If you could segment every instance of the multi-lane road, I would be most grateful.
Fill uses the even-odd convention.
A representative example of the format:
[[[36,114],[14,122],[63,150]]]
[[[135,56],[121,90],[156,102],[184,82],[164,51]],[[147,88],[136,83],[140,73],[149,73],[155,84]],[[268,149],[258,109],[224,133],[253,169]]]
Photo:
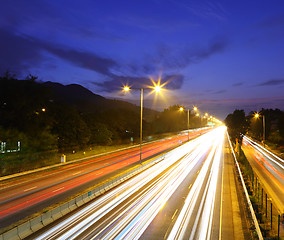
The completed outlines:
[[[259,177],[262,184],[268,194],[272,199],[274,203],[281,214],[284,214],[284,160],[279,157],[268,150],[256,142],[245,136],[243,140],[242,148],[255,173]]]
[[[11,178],[0,178],[0,229],[46,207],[59,201],[88,187],[100,182],[110,174],[118,170],[136,163],[139,161],[139,147],[134,147],[103,156],[91,158],[87,160],[74,163],[55,168],[51,168],[48,170],[35,172],[33,173]],[[185,134],[180,135],[143,145],[142,150],[142,154],[143,160],[178,146],[187,140],[188,136]],[[196,137],[208,130],[191,131],[190,135],[191,139]]]
[[[236,191],[236,184],[233,171],[233,165],[226,135],[226,127],[219,127],[167,153],[164,159],[143,172],[104,194],[76,212],[31,236],[30,239],[230,239],[245,239],[243,230],[243,221],[240,216],[241,209]]]

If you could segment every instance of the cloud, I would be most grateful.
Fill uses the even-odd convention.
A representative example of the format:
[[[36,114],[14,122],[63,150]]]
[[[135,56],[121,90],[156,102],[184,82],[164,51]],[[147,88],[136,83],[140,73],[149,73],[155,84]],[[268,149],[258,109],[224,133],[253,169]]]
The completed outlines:
[[[94,53],[90,52],[77,51],[77,50],[45,42],[35,38],[23,35],[18,35],[14,34],[9,31],[0,28],[0,43],[1,41],[0,50],[1,54],[0,63],[2,73],[8,69],[17,73],[26,73],[29,68],[39,66],[46,58],[44,51],[45,51],[54,55],[76,66],[86,69],[92,70],[103,75],[112,76],[111,69],[119,66],[113,59],[101,57]]]
[[[262,27],[269,28],[274,27],[278,27],[282,29],[284,28],[284,13],[283,13],[279,15],[272,16],[266,19],[259,23],[261,24],[258,24]]]
[[[232,84],[233,87],[236,87],[244,85],[243,84],[243,82],[240,82]]]
[[[196,64],[216,54],[224,51],[228,47],[229,43],[228,39],[224,37],[209,41],[207,47],[201,47],[193,49],[186,47],[182,48],[172,47],[164,44],[160,44],[157,49],[157,55],[151,59],[149,61],[165,69],[182,69],[186,67],[191,64]]]
[[[271,16],[260,22],[257,26],[263,30],[264,30],[265,36],[271,38],[275,40],[278,40],[284,38],[284,31],[283,33],[284,25],[284,13],[282,13],[278,15]]]
[[[149,77],[140,77],[126,76],[122,76],[112,75],[109,80],[105,81],[101,83],[95,82],[92,83],[97,86],[98,86],[103,90],[101,91],[110,92],[116,91],[122,88],[123,85],[127,85],[133,88],[146,88],[152,85],[151,81]],[[160,84],[166,83],[165,88],[173,90],[181,88],[182,84],[183,84],[184,76],[182,75],[177,74],[175,75],[166,75],[161,78],[161,82]]]
[[[227,90],[223,89],[222,90],[216,91],[211,94],[221,94],[227,92]]]
[[[222,4],[217,2],[218,1],[212,2],[207,1],[207,2],[196,1],[196,3],[192,2],[183,3],[180,1],[176,1],[172,0],[173,3],[178,4],[183,8],[188,10],[191,14],[193,14],[198,17],[205,19],[210,19],[222,21],[226,20],[228,14],[229,14]]]
[[[47,57],[45,53],[46,52],[70,63],[75,66],[85,69],[91,70],[101,74],[108,78],[109,80],[102,82],[93,83],[100,87],[103,91],[110,92],[119,89],[123,84],[127,83],[135,87],[140,88],[145,86],[151,84],[149,77],[147,77],[143,74],[143,70],[148,72],[155,69],[153,66],[145,65],[142,70],[141,77],[139,77],[128,75],[117,75],[111,72],[113,69],[117,69],[121,67],[116,61],[110,58],[105,58],[91,52],[85,52],[59,45],[43,41],[39,39],[24,35],[17,35],[3,29],[0,29],[0,43],[1,41],[0,49],[1,55],[0,64],[2,73],[9,70],[18,74],[27,74],[29,68],[36,67],[44,63],[44,62]],[[171,75],[165,75],[162,80],[164,82],[168,82],[167,88],[172,89],[179,89],[183,83],[184,77],[178,74],[173,74]]]
[[[10,32],[0,28],[0,49],[1,55],[0,62],[1,72],[8,70],[8,69],[13,72],[18,73],[26,72],[27,68],[32,66],[36,66],[44,59],[40,51],[40,46],[31,39],[15,35]]]
[[[94,53],[88,52],[77,51],[77,50],[59,47],[49,44],[43,43],[45,44],[42,44],[44,50],[45,50],[51,53],[64,60],[65,60],[74,65],[82,68],[92,70],[105,75],[111,75],[111,68],[116,67],[118,67],[118,64],[113,60],[109,58],[105,58],[101,57]]]
[[[256,86],[275,86],[284,84],[284,79],[272,79],[267,81],[266,81],[259,84]]]

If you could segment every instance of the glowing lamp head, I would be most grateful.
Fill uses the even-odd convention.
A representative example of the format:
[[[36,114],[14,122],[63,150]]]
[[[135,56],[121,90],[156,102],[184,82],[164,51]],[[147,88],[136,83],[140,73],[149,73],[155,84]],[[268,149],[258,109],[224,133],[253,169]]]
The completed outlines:
[[[259,118],[260,114],[259,116],[259,113],[255,113],[254,117],[257,118]]]
[[[194,107],[193,110],[196,111],[197,111],[197,107]]]
[[[161,86],[160,85],[156,85],[154,88],[155,93],[156,92],[160,92],[161,90]]]
[[[179,111],[184,111],[184,109],[185,108],[181,107],[180,106]]]
[[[125,92],[131,91],[130,90],[129,86],[124,86],[123,89]]]

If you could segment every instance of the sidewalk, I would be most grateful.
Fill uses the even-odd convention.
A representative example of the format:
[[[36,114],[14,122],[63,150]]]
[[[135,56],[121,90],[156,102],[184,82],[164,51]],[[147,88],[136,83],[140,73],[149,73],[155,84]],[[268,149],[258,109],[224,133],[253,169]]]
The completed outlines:
[[[243,240],[252,239],[249,229],[248,223],[247,216],[248,215],[244,197],[243,196],[241,186],[237,179],[237,175],[235,170],[234,161],[229,144],[227,139],[223,150],[224,152],[223,172],[222,197],[222,216],[221,237],[218,239],[230,239]]]

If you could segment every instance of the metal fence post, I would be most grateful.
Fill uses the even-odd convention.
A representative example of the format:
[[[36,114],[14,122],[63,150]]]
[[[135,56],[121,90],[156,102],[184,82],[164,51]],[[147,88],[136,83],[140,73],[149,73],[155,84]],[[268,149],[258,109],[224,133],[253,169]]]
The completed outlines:
[[[266,210],[265,208],[266,212],[266,220],[267,218],[267,194],[265,194],[265,198]]]
[[[278,215],[278,240],[280,239],[280,215]]]
[[[271,230],[272,228],[272,201],[271,203]]]

